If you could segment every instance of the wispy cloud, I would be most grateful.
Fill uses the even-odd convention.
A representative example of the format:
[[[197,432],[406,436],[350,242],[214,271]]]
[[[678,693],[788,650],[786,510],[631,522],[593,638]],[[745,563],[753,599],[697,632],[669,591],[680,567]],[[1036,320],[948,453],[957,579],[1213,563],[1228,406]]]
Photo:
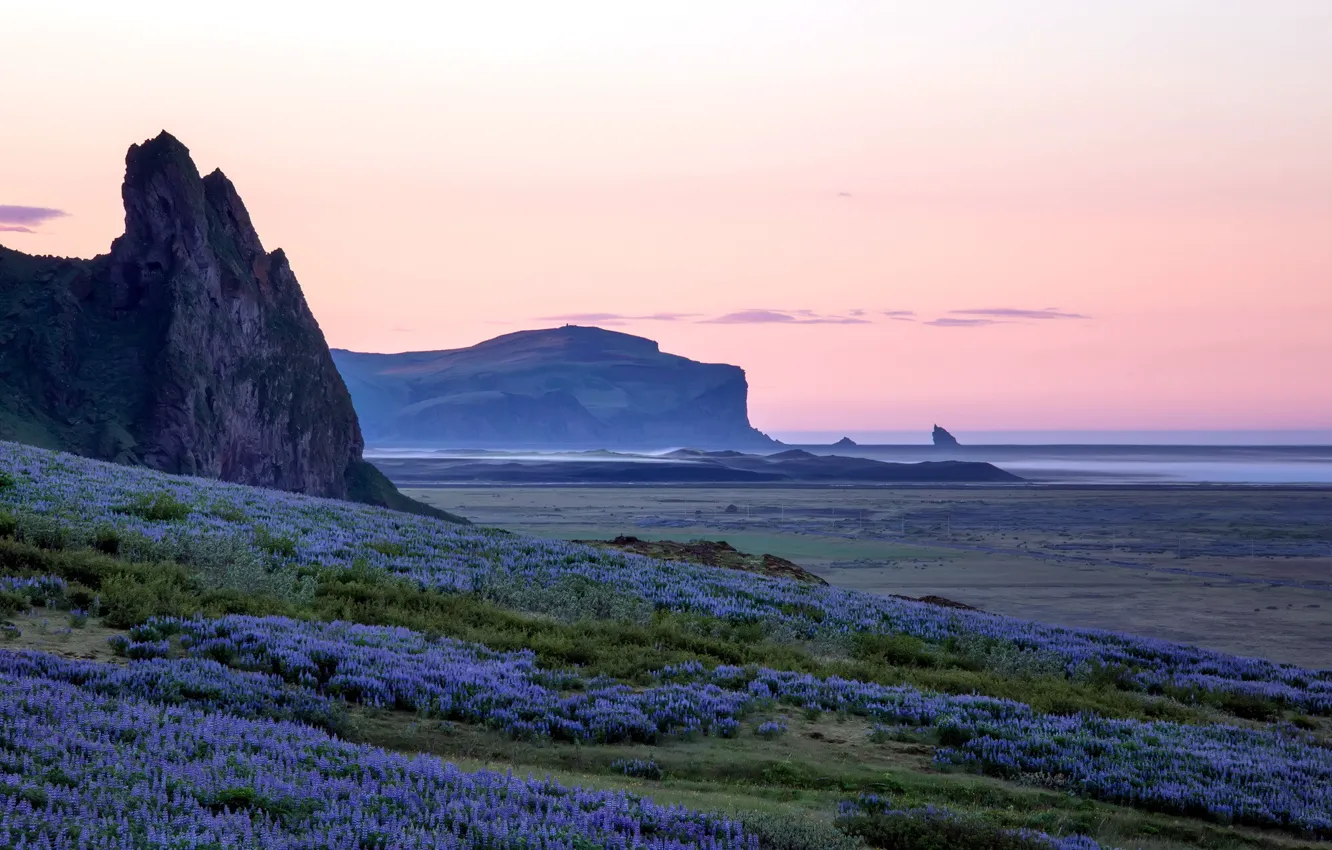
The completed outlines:
[[[597,313],[575,313],[537,317],[541,320],[548,321],[624,322],[629,321],[675,321],[701,316],[697,313],[680,313],[664,312],[642,315],[629,315],[613,313]]]
[[[973,327],[1006,323],[1000,320],[984,318],[958,318],[942,317],[924,322],[924,324],[941,327]]]
[[[1088,315],[1061,311],[1056,308],[1046,308],[1039,310],[1012,308],[983,308],[981,309],[969,309],[949,310],[950,315],[958,315],[979,316],[1003,319],[1028,319],[1043,320],[1066,319],[1089,319]]]
[[[1006,307],[950,309],[943,315],[928,319],[911,309],[883,309],[871,311],[857,308],[834,312],[824,312],[808,308],[783,309],[769,308],[751,308],[715,315],[684,312],[660,312],[636,315],[605,312],[571,313],[538,317],[542,320],[593,323],[605,326],[617,326],[633,322],[654,321],[733,325],[797,325],[804,324],[857,325],[879,323],[886,321],[913,322],[940,327],[981,327],[999,324],[1023,323],[1035,320],[1089,319],[1087,315],[1053,308],[1029,309]]]
[[[829,314],[821,314],[815,311],[806,309],[791,310],[749,309],[721,315],[713,318],[701,320],[702,323],[723,324],[869,324],[868,320],[855,315]]]
[[[52,219],[67,216],[66,212],[58,209],[29,206],[0,204],[0,228],[12,232],[34,232],[31,228],[39,226]]]

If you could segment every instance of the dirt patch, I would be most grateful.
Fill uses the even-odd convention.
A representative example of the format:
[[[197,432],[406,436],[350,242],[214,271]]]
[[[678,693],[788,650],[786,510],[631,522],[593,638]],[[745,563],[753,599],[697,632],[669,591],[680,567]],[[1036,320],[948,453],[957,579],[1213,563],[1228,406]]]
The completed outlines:
[[[635,553],[663,560],[683,561],[702,565],[750,572],[793,579],[804,583],[826,585],[826,581],[791,561],[771,554],[753,555],[739,551],[725,541],[696,540],[687,542],[643,540],[637,537],[620,535],[610,541],[594,540],[579,540],[574,542]]]
[[[944,597],[935,595],[928,595],[920,597],[914,597],[897,594],[886,594],[891,597],[911,601],[919,602],[944,607],[974,611],[982,610],[967,604],[948,599]]]

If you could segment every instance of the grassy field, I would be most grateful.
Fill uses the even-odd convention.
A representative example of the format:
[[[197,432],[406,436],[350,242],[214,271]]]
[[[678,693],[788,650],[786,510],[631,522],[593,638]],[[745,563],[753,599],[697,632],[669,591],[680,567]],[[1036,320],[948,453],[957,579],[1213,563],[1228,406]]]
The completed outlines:
[[[480,523],[560,539],[602,539],[627,534],[650,540],[724,539],[739,550],[786,557],[840,586],[877,593],[936,594],[997,613],[1062,624],[1122,630],[1316,667],[1332,661],[1332,491],[1252,488],[972,488],[922,489],[781,487],[484,487],[411,490],[411,496],[461,513]]]

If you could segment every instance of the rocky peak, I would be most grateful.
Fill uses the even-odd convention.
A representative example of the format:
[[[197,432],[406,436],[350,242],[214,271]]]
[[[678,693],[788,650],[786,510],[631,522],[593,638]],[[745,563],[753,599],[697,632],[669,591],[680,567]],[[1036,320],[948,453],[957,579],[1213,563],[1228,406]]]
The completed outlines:
[[[959,444],[955,437],[936,423],[933,427],[932,437],[933,445],[941,447],[957,447]]]
[[[16,280],[11,291],[25,303],[16,317],[54,314],[41,331],[45,336],[29,349],[28,360],[43,374],[20,383],[32,400],[33,418],[47,422],[53,446],[160,469],[324,496],[346,497],[350,469],[361,462],[363,442],[351,400],[286,257],[279,251],[266,253],[237,190],[220,170],[202,178],[182,142],[165,132],[128,150],[122,194],[126,228],[106,256],[90,261],[60,261],[80,270],[58,273],[78,283],[78,289],[49,286],[29,293],[32,284]],[[51,307],[38,307],[36,297],[50,298]]]

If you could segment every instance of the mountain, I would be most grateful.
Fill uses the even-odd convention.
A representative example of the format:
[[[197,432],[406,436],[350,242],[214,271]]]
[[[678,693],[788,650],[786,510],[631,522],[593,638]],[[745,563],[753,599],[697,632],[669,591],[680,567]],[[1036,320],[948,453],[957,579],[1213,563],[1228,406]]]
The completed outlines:
[[[372,444],[422,447],[533,448],[626,448],[653,449],[677,446],[762,449],[780,445],[749,425],[747,413],[747,383],[742,368],[723,364],[706,364],[663,352],[653,340],[593,327],[567,325],[561,328],[514,332],[462,349],[392,354],[360,353],[335,349],[332,356],[349,388],[367,439]]]
[[[363,441],[353,404],[284,252],[265,251],[232,182],[219,170],[201,178],[184,145],[165,132],[128,150],[122,193],[126,228],[107,253],[88,260],[29,255],[0,247],[0,437],[155,469],[334,498],[353,498],[402,509],[427,509],[409,501],[362,458]]]

